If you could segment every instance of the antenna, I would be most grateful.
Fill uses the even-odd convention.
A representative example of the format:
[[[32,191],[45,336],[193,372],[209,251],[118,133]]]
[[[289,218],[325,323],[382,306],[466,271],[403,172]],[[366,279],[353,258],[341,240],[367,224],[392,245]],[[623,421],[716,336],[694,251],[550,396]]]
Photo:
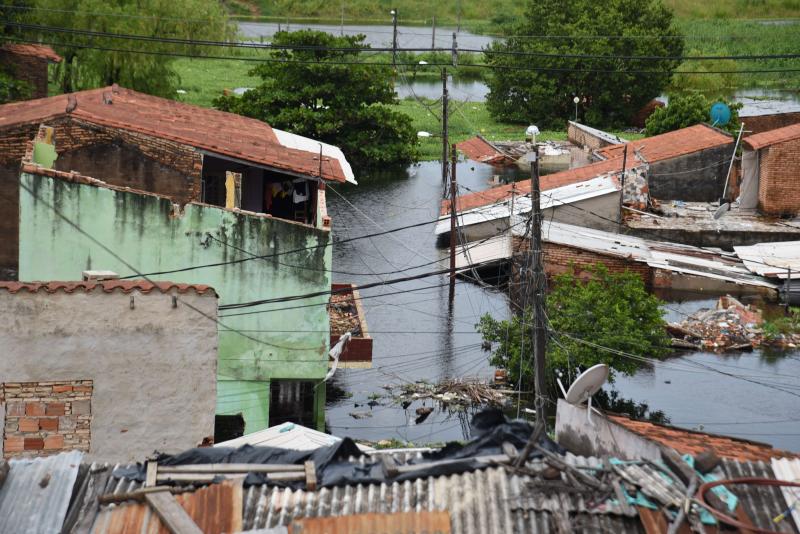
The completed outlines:
[[[713,126],[724,126],[728,124],[731,118],[731,111],[728,105],[722,102],[715,102],[710,109],[710,117]]]
[[[565,400],[569,403],[577,406],[588,400],[587,420],[593,425],[591,418],[591,413],[592,409],[591,402],[592,396],[600,390],[608,378],[609,372],[609,367],[605,364],[596,364],[579,375],[569,388],[565,395]]]

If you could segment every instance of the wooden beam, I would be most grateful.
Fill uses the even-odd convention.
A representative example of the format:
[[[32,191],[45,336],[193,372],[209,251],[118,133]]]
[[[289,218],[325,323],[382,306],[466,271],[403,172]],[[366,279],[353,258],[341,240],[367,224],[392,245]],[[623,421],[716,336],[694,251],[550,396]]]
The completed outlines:
[[[165,491],[160,492],[146,493],[144,497],[146,501],[160,519],[163,525],[169,530],[171,534],[204,534],[201,530],[184,509],[170,493]]]
[[[173,466],[160,466],[158,470],[158,474],[189,473],[217,474],[246,473],[273,473],[296,472],[304,472],[304,466],[299,464],[236,464],[232,463],[228,464],[197,464]]]
[[[146,464],[146,474],[145,487],[151,487],[156,486],[157,482],[157,478],[158,466],[157,462],[153,461],[148,461]]]
[[[305,469],[306,491],[315,491],[317,488],[317,483],[316,470],[315,465],[313,461],[306,461],[304,464]]]

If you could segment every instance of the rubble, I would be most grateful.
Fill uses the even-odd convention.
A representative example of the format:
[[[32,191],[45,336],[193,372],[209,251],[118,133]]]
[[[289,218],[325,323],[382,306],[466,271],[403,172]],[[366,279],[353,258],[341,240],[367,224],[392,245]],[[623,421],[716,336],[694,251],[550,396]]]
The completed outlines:
[[[410,401],[417,400],[432,399],[448,407],[461,407],[490,405],[495,406],[504,406],[508,401],[507,391],[499,389],[494,385],[475,379],[454,378],[445,380],[436,384],[432,384],[422,381],[399,385],[400,392],[395,395],[396,400],[407,406]]]
[[[335,293],[331,295],[328,306],[330,318],[330,327],[332,334],[341,335],[346,332],[351,332],[353,336],[357,337],[361,335],[361,329],[358,317],[358,313],[352,293]]]
[[[715,308],[700,310],[679,323],[669,323],[666,328],[668,333],[673,336],[672,348],[695,350],[730,351],[751,350],[756,347],[764,345],[792,347],[800,343],[800,333],[780,335],[774,337],[765,335],[763,327],[764,321],[761,310],[751,305],[745,305],[729,295],[720,297]]]

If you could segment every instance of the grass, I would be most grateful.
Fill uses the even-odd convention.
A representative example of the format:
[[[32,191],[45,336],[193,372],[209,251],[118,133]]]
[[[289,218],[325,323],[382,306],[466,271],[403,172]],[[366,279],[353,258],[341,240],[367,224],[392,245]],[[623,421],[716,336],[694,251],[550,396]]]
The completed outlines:
[[[443,2],[432,2],[424,0],[351,0],[336,2],[327,2],[320,0],[225,0],[230,14],[242,16],[260,16],[272,20],[288,20],[311,22],[339,22],[344,15],[345,24],[369,23],[378,24],[391,24],[391,8],[397,8],[401,24],[430,25],[432,18],[436,17],[437,25],[454,25],[460,20],[463,27],[480,31],[495,31],[503,24],[516,20],[523,15],[525,2],[510,0],[495,0],[491,2],[480,0],[462,0]],[[800,0],[663,0],[666,6],[672,9],[678,19],[765,19],[792,18],[800,16]]]

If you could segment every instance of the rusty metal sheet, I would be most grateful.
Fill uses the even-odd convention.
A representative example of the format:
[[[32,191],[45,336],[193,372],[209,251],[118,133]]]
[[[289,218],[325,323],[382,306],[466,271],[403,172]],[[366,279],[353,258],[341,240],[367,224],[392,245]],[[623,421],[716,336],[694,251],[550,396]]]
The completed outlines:
[[[243,490],[242,486],[243,478],[238,478],[204,487],[194,492],[175,495],[176,499],[192,519],[205,534],[220,534],[242,531]],[[110,506],[102,509],[97,516],[91,531],[92,534],[170,534],[149,506],[137,503],[129,503],[118,506]]]
[[[336,517],[327,517],[302,519],[292,522],[288,530],[290,534],[427,534],[447,534],[451,533],[450,524],[450,516],[448,512],[440,511],[433,512],[405,512],[389,514],[365,514]]]

